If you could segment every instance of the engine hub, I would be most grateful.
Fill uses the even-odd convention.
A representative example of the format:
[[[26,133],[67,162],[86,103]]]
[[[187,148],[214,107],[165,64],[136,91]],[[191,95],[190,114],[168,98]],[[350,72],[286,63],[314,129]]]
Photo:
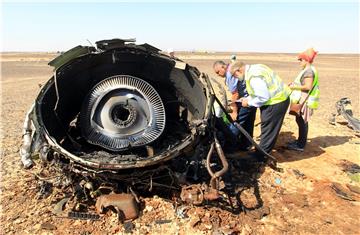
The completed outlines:
[[[110,150],[117,151],[125,150],[131,147],[140,146],[150,143],[158,138],[162,133],[165,127],[165,111],[163,103],[159,95],[151,85],[143,80],[132,76],[124,75],[117,75],[105,79],[96,85],[89,93],[83,104],[80,119],[83,135],[89,143],[103,147]]]

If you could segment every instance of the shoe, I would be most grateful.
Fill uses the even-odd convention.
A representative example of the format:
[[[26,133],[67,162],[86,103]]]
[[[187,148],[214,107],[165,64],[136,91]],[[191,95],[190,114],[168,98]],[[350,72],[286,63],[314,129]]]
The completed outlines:
[[[288,144],[287,147],[289,150],[293,150],[301,152],[305,151],[304,150],[304,148],[299,147],[297,143],[292,143],[294,144]]]
[[[297,140],[293,140],[293,141],[286,142],[287,146],[288,145],[298,144],[298,141]]]

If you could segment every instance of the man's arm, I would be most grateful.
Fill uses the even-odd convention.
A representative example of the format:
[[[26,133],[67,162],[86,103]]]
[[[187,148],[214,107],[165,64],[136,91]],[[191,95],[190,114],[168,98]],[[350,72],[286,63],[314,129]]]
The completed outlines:
[[[304,80],[304,85],[300,85],[296,86],[297,85],[291,84],[289,87],[293,90],[300,90],[304,92],[306,92],[312,89],[313,85],[313,77],[305,77]]]
[[[251,88],[253,89],[255,94],[254,95],[253,97],[248,96],[243,100],[242,105],[245,107],[249,106],[260,107],[266,103],[270,98],[270,94],[267,87],[266,83],[262,79],[258,77],[255,77],[251,79],[250,84]]]
[[[239,95],[238,92],[233,92],[231,95],[231,102],[230,106],[232,110],[232,113],[230,115],[234,122],[235,120],[236,122],[238,111],[238,107],[235,101],[239,99]]]
[[[231,102],[230,106],[232,110],[232,112],[230,115],[234,122],[235,120],[236,122],[238,111],[238,107],[236,103],[235,102],[238,98],[239,100],[238,85],[238,79],[234,78],[236,77],[231,76],[230,72],[227,71],[226,76],[225,82],[228,88],[231,93]]]

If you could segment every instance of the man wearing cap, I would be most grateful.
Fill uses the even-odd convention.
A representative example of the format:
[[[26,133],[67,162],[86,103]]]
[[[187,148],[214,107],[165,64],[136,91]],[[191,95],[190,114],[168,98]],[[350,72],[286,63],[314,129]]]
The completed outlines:
[[[256,107],[243,107],[235,102],[241,97],[247,97],[248,93],[246,89],[245,82],[239,80],[235,78],[231,75],[230,70],[231,65],[226,63],[222,61],[216,61],[213,66],[215,73],[221,77],[225,78],[225,83],[232,95],[231,98],[232,103],[230,105],[233,111],[230,115],[234,121],[235,120],[238,123],[248,132],[251,137],[253,136],[254,124],[256,113]],[[250,141],[245,138],[245,136],[241,135],[240,140],[241,146],[238,147],[242,150],[248,150],[252,145]]]
[[[249,96],[240,99],[242,107],[259,107],[261,112],[261,127],[260,146],[265,152],[270,153],[275,144],[282,125],[285,114],[289,105],[289,100],[290,90],[275,72],[265,65],[260,64],[246,65],[242,62],[238,61],[231,66],[231,75],[240,80],[245,81],[246,86]],[[259,161],[264,161],[265,159],[263,154],[257,150],[254,155]]]

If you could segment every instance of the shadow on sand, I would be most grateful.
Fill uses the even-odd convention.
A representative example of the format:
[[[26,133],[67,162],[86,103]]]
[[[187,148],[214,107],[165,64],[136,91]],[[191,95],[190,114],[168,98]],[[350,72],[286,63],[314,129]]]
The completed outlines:
[[[325,151],[324,148],[328,147],[341,145],[345,143],[350,142],[348,141],[354,137],[352,136],[319,136],[308,140],[307,144],[304,151],[302,152],[286,149],[286,143],[292,141],[296,140],[293,132],[281,132],[278,139],[279,143],[277,148],[276,146],[276,150],[273,154],[279,162],[289,162],[301,160],[319,156],[326,152]]]

